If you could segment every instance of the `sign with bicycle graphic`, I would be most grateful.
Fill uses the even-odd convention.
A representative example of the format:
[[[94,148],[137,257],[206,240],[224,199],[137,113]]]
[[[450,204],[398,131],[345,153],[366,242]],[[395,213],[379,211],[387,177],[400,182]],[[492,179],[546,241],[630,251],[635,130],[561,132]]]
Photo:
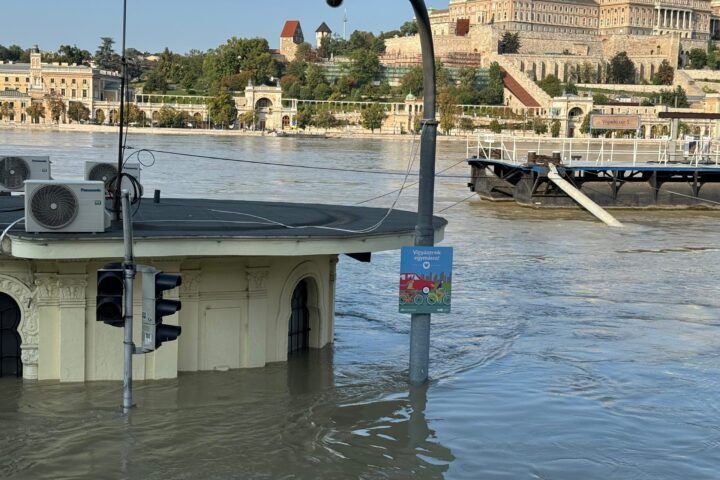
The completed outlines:
[[[453,247],[403,247],[401,251],[401,264],[399,298],[399,313],[449,313],[451,309],[452,265]]]

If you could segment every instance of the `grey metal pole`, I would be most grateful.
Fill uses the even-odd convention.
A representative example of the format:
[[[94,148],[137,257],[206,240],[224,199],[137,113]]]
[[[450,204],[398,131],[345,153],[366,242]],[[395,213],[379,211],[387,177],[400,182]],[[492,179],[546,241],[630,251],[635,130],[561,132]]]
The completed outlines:
[[[421,45],[424,82],[424,116],[421,140],[418,209],[418,216],[415,233],[415,246],[432,246],[434,242],[434,231],[432,221],[434,201],[434,188],[437,124],[435,111],[436,91],[435,56],[428,11],[424,0],[410,0],[415,14]],[[428,378],[430,338],[430,324],[431,316],[427,314],[412,314],[410,338],[410,382],[415,385],[424,383]],[[342,0],[326,0],[330,6],[337,7],[342,4]]]
[[[127,190],[122,190],[122,213],[125,254],[123,267],[124,269],[124,289],[125,293],[124,300],[124,361],[123,384],[123,413],[128,413],[132,407],[132,356],[134,351],[133,336],[133,288],[135,273],[135,267],[133,255],[133,239],[132,224],[129,206],[129,194]]]
[[[118,174],[116,180],[116,185],[115,194],[113,198],[113,210],[116,217],[120,214],[120,198],[118,194],[121,192],[123,160],[124,154],[123,127],[125,119],[124,116],[127,76],[126,45],[126,30],[127,8],[127,0],[123,0],[123,16],[122,39],[121,66],[121,85],[120,100],[119,123],[118,167]]]
[[[432,222],[433,211],[437,126],[435,105],[436,101],[436,80],[434,48],[428,12],[424,0],[410,0],[414,10],[421,44],[424,81],[424,116],[420,152],[420,163],[418,209],[418,218],[415,233],[415,246],[434,246],[434,230]],[[410,383],[416,385],[427,382],[429,371],[430,329],[431,314],[412,314],[411,319],[410,344]]]

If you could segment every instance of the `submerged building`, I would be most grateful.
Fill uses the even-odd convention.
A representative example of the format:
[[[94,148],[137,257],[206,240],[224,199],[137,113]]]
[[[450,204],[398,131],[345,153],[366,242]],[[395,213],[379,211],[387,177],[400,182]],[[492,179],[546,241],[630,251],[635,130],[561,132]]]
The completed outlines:
[[[178,341],[166,343],[154,353],[134,356],[134,379],[174,378],[180,372],[258,367],[286,360],[289,353],[307,348],[321,348],[333,342],[337,261],[342,253],[369,262],[371,252],[396,249],[413,243],[416,213],[395,210],[383,221],[387,209],[282,203],[197,200],[167,198],[157,203],[143,202],[134,219],[136,261],[182,277],[182,285],[165,296],[181,300],[183,309],[164,320],[183,327]],[[96,321],[96,271],[108,263],[120,261],[124,252],[121,227],[113,227],[99,234],[61,233],[27,233],[23,226],[15,226],[3,237],[0,261],[0,340],[3,346],[0,375],[20,375],[24,378],[70,382],[121,379],[123,362],[123,330]],[[23,197],[0,197],[2,223],[9,224],[22,215]],[[138,279],[134,295],[135,343],[140,345],[141,291]],[[436,242],[442,239],[446,221],[434,218]]]

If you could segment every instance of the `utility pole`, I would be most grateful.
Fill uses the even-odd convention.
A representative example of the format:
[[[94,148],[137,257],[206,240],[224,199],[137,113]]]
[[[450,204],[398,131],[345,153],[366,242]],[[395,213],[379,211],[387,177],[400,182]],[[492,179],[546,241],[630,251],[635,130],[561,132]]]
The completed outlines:
[[[347,14],[347,10],[346,8],[344,12],[343,23],[343,40],[347,40],[346,31],[347,24],[348,20]]]
[[[127,0],[123,0],[123,16],[122,39],[121,68],[120,110],[119,115],[119,133],[118,156],[118,165],[115,192],[113,199],[113,211],[115,216],[115,220],[119,219],[121,205],[122,167],[123,169],[124,151],[123,131],[124,119],[124,108],[127,84],[126,37]]]
[[[420,151],[420,161],[418,207],[418,217],[415,232],[415,246],[434,246],[433,216],[436,145],[438,123],[436,119],[436,81],[434,48],[428,11],[424,0],[410,0],[418,26],[422,55],[422,64],[424,80],[424,115]],[[410,346],[410,382],[415,385],[424,383],[428,380],[431,314],[412,314],[411,319]],[[326,0],[331,7],[340,7],[342,0]]]
[[[125,252],[123,267],[124,273],[124,360],[123,385],[123,413],[127,414],[132,407],[132,356],[134,352],[133,335],[133,287],[135,275],[135,266],[133,254],[133,242],[132,219],[129,206],[129,192],[123,189],[122,194],[122,213],[124,244]]]

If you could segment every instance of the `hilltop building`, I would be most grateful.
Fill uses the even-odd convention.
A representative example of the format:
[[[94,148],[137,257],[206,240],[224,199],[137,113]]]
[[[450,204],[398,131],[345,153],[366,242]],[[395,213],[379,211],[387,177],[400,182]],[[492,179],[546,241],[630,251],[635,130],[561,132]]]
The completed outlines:
[[[530,1],[510,0],[450,0],[448,9],[432,10],[430,17],[437,56],[442,59],[460,55],[474,62],[474,66],[487,66],[493,61],[512,65],[535,80],[552,73],[566,82],[571,71],[586,63],[591,65],[599,78],[604,64],[617,53],[625,51],[636,64],[638,79],[650,80],[660,64],[666,59],[674,68],[686,64],[689,51],[694,48],[707,49],[708,41],[720,39],[720,2],[708,0],[597,0],[536,0]],[[420,62],[420,42],[417,36],[390,39],[386,40],[386,53],[382,61],[387,65],[416,64]],[[521,48],[515,55],[499,52],[500,40],[505,32],[518,32]]]
[[[298,45],[299,45],[305,41],[301,26],[299,20],[287,20],[280,35],[280,54],[284,56],[287,62],[295,59]]]
[[[120,77],[118,73],[82,65],[56,63],[50,64],[42,62],[42,54],[36,45],[31,51],[29,63],[0,62],[0,104],[8,104],[9,110],[8,121],[19,123],[29,122],[33,119],[26,118],[25,109],[33,103],[43,104],[47,108],[47,96],[58,95],[68,106],[71,101],[80,102],[92,112],[99,108],[104,108],[110,103],[119,101],[120,89]],[[51,123],[47,113],[44,118],[39,118],[39,123]]]
[[[316,48],[320,48],[323,39],[331,37],[332,31],[324,21],[316,31]]]

